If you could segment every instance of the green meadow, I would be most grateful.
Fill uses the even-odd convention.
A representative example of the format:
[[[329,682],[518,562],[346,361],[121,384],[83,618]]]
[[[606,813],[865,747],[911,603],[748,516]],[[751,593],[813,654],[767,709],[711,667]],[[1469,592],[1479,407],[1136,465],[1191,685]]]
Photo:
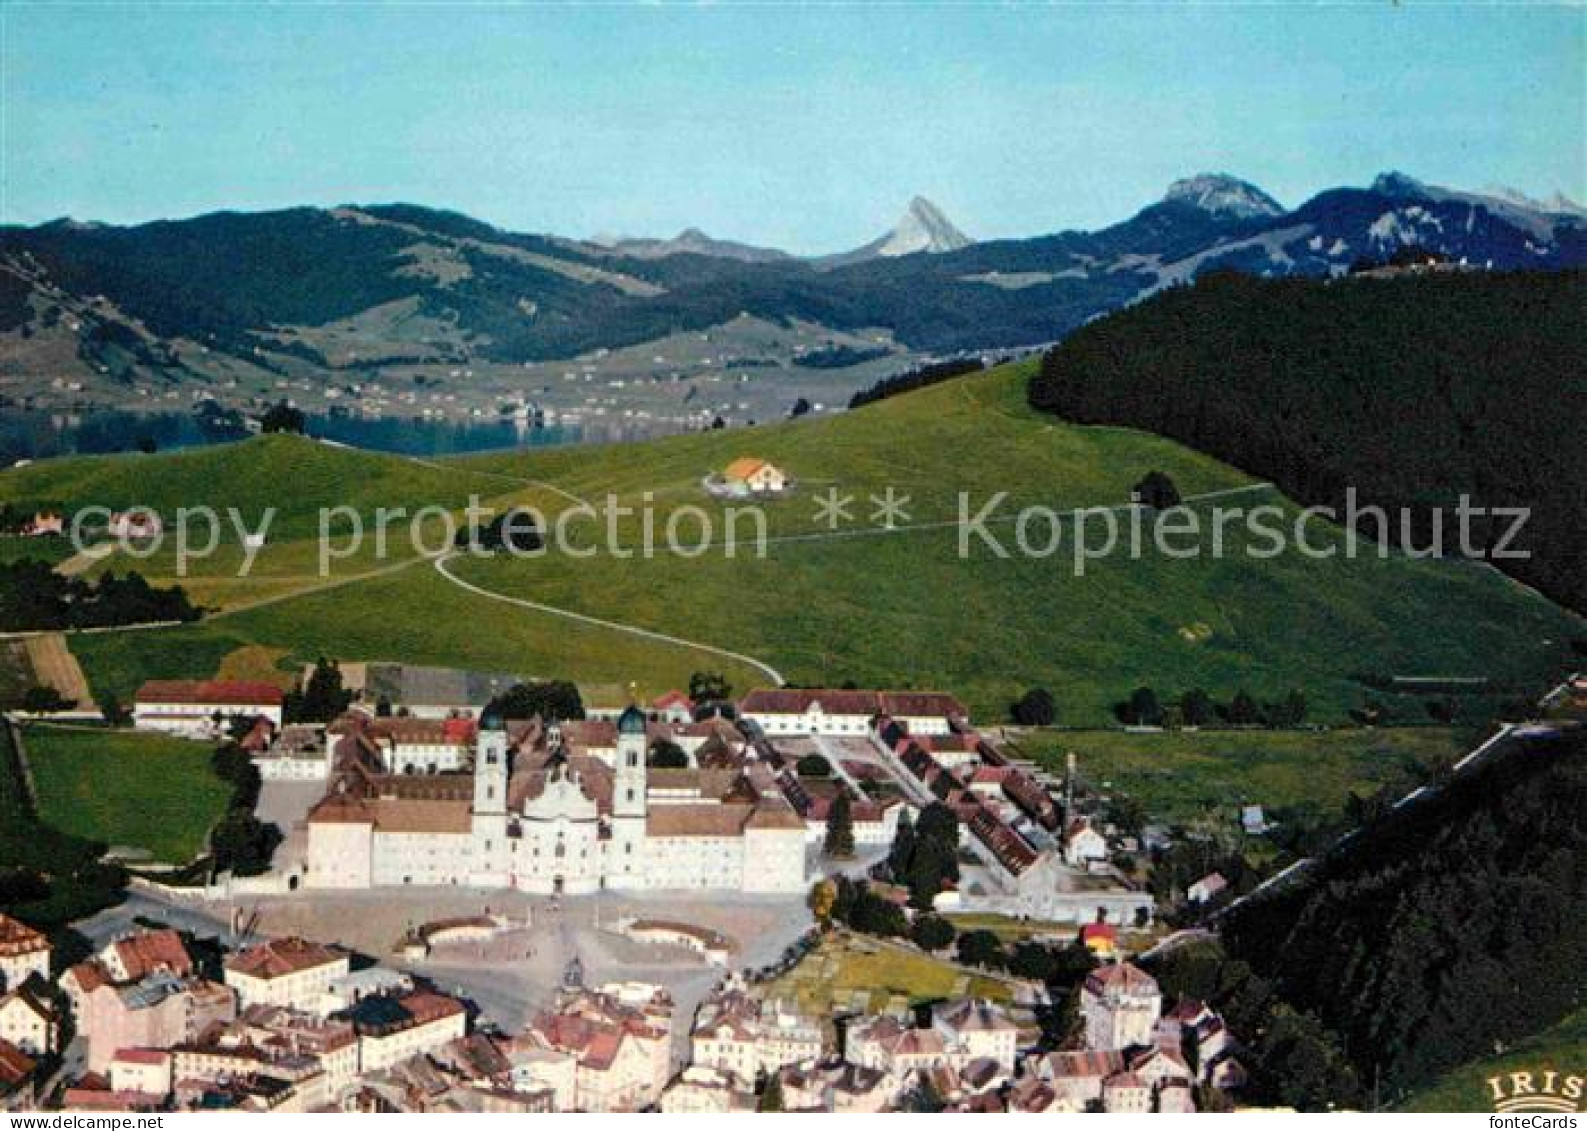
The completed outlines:
[[[981,718],[999,719],[1024,688],[1048,686],[1065,725],[1108,725],[1113,704],[1144,683],[1167,695],[1195,685],[1224,700],[1243,687],[1261,698],[1303,689],[1315,720],[1338,722],[1369,693],[1365,676],[1484,677],[1500,688],[1530,689],[1557,675],[1584,623],[1483,567],[1391,557],[1249,557],[1243,526],[1225,530],[1226,553],[1188,559],[1127,549],[1129,488],[1151,469],[1168,473],[1186,497],[1235,490],[1227,505],[1276,504],[1290,523],[1296,508],[1236,470],[1163,439],[1125,429],[1071,426],[1029,410],[1023,398],[1030,367],[1021,363],[894,398],[848,414],[622,445],[512,451],[425,463],[277,436],[191,452],[51,461],[0,474],[0,497],[53,497],[75,505],[235,506],[252,516],[268,505],[280,510],[248,579],[236,579],[237,546],[177,577],[170,549],[137,564],[115,555],[99,568],[138,567],[155,581],[183,584],[219,614],[194,626],[73,639],[94,689],[127,695],[146,676],[212,675],[225,654],[251,643],[283,650],[285,668],[324,655],[493,668],[650,690],[683,684],[695,669],[723,669],[739,690],[767,680],[755,669],[712,654],[489,599],[455,586],[422,559],[400,522],[382,559],[369,546],[319,577],[314,542],[320,506],[462,509],[472,494],[495,506],[528,501],[553,520],[576,498],[650,511],[657,531],[674,515],[692,539],[707,520],[719,538],[735,505],[708,498],[700,479],[740,455],[773,460],[796,479],[794,493],[764,506],[770,540],[763,557],[743,543],[731,558],[718,547],[693,558],[636,553],[644,526],[636,513],[616,521],[617,553],[606,542],[605,523],[581,515],[569,530],[593,556],[457,558],[448,566],[459,578],[493,592],[745,654],[771,665],[793,683],[935,687],[958,692]],[[1115,507],[1127,550],[1075,566],[1073,509]],[[1062,542],[1052,557],[1020,554],[1011,517],[1024,504],[1052,508]],[[1009,556],[974,538],[964,556],[953,523],[964,496],[973,515],[1001,492],[1005,498],[988,530]],[[879,532],[873,514],[889,488],[907,513],[897,530]],[[830,491],[848,502],[849,519],[832,532],[815,504]],[[1314,545],[1341,549],[1339,532],[1314,521],[1306,527]],[[1040,521],[1028,533],[1038,542],[1051,532]]]

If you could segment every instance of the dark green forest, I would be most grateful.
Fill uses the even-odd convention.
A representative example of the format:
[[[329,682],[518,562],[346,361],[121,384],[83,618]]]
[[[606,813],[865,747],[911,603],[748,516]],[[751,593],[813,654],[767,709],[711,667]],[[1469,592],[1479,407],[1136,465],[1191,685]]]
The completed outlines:
[[[1341,1048],[1346,1061],[1313,1084],[1338,1091],[1336,1103],[1366,1102],[1374,1091],[1384,1103],[1436,1078],[1448,1069],[1551,1025],[1583,1004],[1587,951],[1587,731],[1518,740],[1504,755],[1447,783],[1442,791],[1378,817],[1325,857],[1299,885],[1260,896],[1230,912],[1221,932],[1228,961],[1201,986],[1174,986],[1232,999],[1237,1014],[1303,1019],[1321,1048]],[[1261,1022],[1243,1035],[1261,1048],[1271,1044]],[[1271,1081],[1282,1088],[1285,1067]]]
[[[1587,400],[1587,273],[1572,272],[1446,273],[1413,277],[1269,280],[1226,272],[1208,274],[1081,328],[1047,354],[1028,392],[1032,406],[1078,422],[1132,426],[1170,437],[1273,481],[1302,503],[1346,508],[1347,488],[1355,487],[1357,507],[1385,507],[1389,523],[1368,514],[1356,527],[1366,537],[1420,550],[1433,544],[1432,509],[1443,508],[1445,549],[1460,545],[1455,508],[1462,493],[1482,508],[1530,508],[1531,516],[1508,549],[1532,555],[1493,563],[1576,610],[1587,610]],[[1491,550],[1511,524],[1508,517],[1474,521],[1472,546]]]

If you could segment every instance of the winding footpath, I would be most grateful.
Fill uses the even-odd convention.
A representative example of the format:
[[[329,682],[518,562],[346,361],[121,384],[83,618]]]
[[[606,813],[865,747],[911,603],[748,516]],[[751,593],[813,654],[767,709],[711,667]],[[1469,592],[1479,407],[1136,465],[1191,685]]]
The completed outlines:
[[[784,676],[769,664],[750,656],[724,648],[563,609],[530,600],[497,593],[463,580],[448,569],[448,565],[457,555],[451,554],[434,559],[435,569],[451,583],[477,596],[648,640],[686,648],[730,659],[754,668],[764,674],[778,686],[787,685]]]

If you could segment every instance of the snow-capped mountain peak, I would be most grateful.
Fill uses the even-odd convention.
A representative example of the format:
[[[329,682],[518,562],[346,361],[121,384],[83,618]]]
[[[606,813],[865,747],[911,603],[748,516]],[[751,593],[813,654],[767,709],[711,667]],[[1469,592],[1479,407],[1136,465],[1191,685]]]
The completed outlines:
[[[1168,188],[1165,200],[1188,204],[1210,213],[1243,219],[1247,218],[1283,215],[1284,209],[1278,202],[1255,185],[1226,174],[1206,173],[1174,181]]]
[[[922,252],[937,253],[955,250],[968,246],[972,241],[958,229],[935,204],[920,195],[912,199],[900,220],[881,240],[874,253],[884,257],[893,257]]]

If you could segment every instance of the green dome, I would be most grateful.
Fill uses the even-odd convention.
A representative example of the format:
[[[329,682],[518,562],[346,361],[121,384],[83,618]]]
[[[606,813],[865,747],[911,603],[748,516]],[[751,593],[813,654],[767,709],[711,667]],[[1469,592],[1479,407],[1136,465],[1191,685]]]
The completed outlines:
[[[619,734],[626,735],[644,735],[646,731],[647,720],[644,714],[636,706],[630,705],[619,718],[618,723]]]

